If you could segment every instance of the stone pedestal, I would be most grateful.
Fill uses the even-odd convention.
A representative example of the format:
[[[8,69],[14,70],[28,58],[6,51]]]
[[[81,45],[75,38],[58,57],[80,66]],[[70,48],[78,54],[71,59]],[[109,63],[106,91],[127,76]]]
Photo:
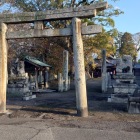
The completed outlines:
[[[128,113],[136,114],[140,114],[140,97],[129,97],[128,100]]]
[[[129,83],[127,84],[131,83],[134,83],[135,75],[134,77],[133,73],[116,73],[118,74],[114,75],[114,79],[116,80],[116,83]]]
[[[28,77],[27,73],[20,75],[10,76],[8,80],[7,91],[8,94],[12,94],[16,95],[15,94],[19,96],[23,97],[23,100],[27,100],[32,99],[32,93],[29,89]],[[33,96],[34,99],[36,96]]]
[[[120,58],[117,59],[117,66],[116,70],[117,74],[114,76],[115,82],[113,85],[113,94],[111,94],[111,96],[109,100],[109,101],[114,102],[123,103],[127,103],[128,101],[128,96],[132,96],[137,88],[139,86],[136,84],[134,84],[134,79],[135,77],[132,72],[132,60],[131,56],[125,55],[124,55],[122,59]]]
[[[119,93],[124,94],[133,94],[136,88],[137,88],[137,84],[132,84],[122,83],[124,84],[120,83],[119,84],[115,84],[113,85],[113,89],[115,94],[121,94]]]
[[[138,85],[133,83],[134,81],[134,75],[132,74],[124,73],[120,73],[116,75],[115,74],[114,78],[116,81],[113,85],[113,94],[111,94],[111,102],[126,103],[127,103],[128,99],[129,94],[130,95],[133,95],[135,91],[138,86]]]
[[[28,82],[28,76],[26,75],[22,75],[20,76],[10,76],[8,80],[7,91],[7,93],[13,94],[16,93],[21,95],[25,95],[23,94],[29,91]]]

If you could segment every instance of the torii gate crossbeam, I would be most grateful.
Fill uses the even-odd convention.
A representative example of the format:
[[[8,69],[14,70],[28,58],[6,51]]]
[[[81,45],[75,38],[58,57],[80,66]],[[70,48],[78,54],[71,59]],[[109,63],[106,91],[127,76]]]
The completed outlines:
[[[59,20],[64,19],[64,20],[68,19],[72,19],[73,17],[84,18],[92,17],[96,16],[96,12],[101,11],[107,8],[107,6],[108,6],[106,2],[100,2],[95,4],[87,6],[86,6],[75,8],[68,8],[53,10],[48,10],[45,12],[28,12],[12,14],[0,14],[0,22],[3,22],[8,24],[11,23],[25,23],[37,21],[42,21]]]

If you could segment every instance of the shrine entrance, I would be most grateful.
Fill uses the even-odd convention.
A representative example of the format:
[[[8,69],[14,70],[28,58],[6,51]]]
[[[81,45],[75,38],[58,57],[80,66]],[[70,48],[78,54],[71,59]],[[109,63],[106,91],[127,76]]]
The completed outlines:
[[[86,89],[85,72],[84,59],[83,48],[82,35],[85,35],[96,34],[102,31],[102,27],[98,25],[94,25],[86,26],[81,24],[81,19],[79,18],[85,18],[94,17],[96,16],[96,12],[101,11],[107,8],[107,3],[105,2],[100,2],[92,5],[75,8],[70,8],[53,10],[49,10],[45,12],[28,12],[13,14],[0,14],[0,68],[0,102],[0,113],[5,113],[6,111],[6,100],[7,78],[7,40],[10,39],[29,38],[54,37],[58,37],[62,36],[64,37],[68,36],[72,36],[73,44],[74,59],[75,75],[76,100],[77,114],[80,116],[84,117],[88,116],[87,96]],[[43,21],[63,20],[68,20],[66,19],[72,20],[72,24],[69,28],[57,29],[44,29],[43,25]],[[19,24],[22,23],[34,23],[34,29],[33,29],[26,31],[13,31],[11,32],[7,31],[7,25],[10,24]]]

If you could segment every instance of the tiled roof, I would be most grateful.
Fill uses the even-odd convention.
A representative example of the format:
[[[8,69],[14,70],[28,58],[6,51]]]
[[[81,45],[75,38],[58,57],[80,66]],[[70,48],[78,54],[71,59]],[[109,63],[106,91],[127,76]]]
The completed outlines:
[[[34,65],[45,67],[51,67],[51,66],[43,62],[42,62],[35,58],[34,57],[26,56],[24,60],[25,61],[26,61]]]

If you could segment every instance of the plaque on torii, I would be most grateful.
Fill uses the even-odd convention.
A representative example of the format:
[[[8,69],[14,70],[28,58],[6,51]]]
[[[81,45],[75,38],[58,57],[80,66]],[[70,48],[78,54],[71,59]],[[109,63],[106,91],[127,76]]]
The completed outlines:
[[[28,38],[33,38],[58,36],[72,36],[73,42],[74,61],[75,71],[75,80],[76,94],[77,114],[84,117],[88,116],[87,98],[86,91],[85,71],[84,60],[83,48],[82,35],[96,34],[101,32],[102,31],[102,27],[98,25],[83,26],[82,27],[80,18],[84,18],[95,17],[97,12],[106,9],[108,5],[107,2],[98,2],[96,3],[91,5],[78,7],[79,8],[69,8],[53,10],[49,10],[45,12],[27,12],[12,14],[0,14],[0,68],[1,66],[0,73],[0,113],[2,113],[6,112],[6,95],[7,73],[7,39]],[[65,20],[68,20],[66,19],[72,20],[72,24],[69,28],[57,29],[44,29],[43,25],[43,21]],[[7,32],[7,24],[29,23],[31,23],[34,22],[34,29],[31,29],[27,31],[19,31]]]

